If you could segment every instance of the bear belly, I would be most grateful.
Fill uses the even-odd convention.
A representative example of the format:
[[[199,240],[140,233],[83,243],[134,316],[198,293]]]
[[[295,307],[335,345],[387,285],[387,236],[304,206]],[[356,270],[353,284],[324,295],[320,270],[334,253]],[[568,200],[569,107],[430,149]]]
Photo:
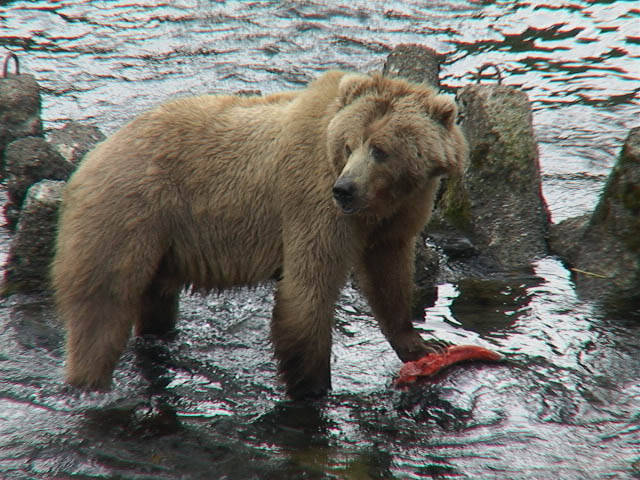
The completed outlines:
[[[182,245],[174,244],[173,255],[177,263],[178,270],[186,285],[191,285],[194,289],[208,291],[255,284],[272,279],[282,267],[282,235],[279,218],[267,214],[257,217],[231,215],[232,211],[221,214],[194,224],[211,225],[206,231],[192,232],[197,236],[195,240],[182,242]]]

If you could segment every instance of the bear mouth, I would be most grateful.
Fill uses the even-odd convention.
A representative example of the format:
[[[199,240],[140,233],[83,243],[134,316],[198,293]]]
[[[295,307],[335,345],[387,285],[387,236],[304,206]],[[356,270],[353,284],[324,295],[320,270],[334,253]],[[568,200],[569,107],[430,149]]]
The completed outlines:
[[[342,202],[334,198],[334,202],[341,212],[342,214],[347,215],[351,215],[357,213],[360,209],[358,206],[353,203],[349,202]]]
[[[360,208],[360,202],[356,190],[355,184],[351,180],[338,179],[333,188],[333,198],[334,202],[344,215],[350,215],[356,213]]]
[[[343,214],[348,215],[350,215],[356,213],[358,210],[359,209],[352,205],[341,205],[339,206]]]

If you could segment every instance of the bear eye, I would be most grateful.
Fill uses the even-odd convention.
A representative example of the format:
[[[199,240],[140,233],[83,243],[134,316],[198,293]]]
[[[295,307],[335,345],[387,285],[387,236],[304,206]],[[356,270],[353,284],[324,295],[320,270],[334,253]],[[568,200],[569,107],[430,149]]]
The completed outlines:
[[[379,162],[383,162],[387,160],[388,158],[388,154],[383,150],[378,147],[374,146],[371,149],[371,153],[375,161]]]
[[[352,151],[348,144],[347,146],[345,143],[345,157],[347,157],[347,158],[351,156],[352,152]]]

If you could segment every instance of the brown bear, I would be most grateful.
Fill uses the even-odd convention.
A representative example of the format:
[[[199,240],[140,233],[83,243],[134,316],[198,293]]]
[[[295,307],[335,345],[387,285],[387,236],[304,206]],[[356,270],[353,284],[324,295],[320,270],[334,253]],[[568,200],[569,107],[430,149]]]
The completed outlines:
[[[67,382],[86,388],[109,389],[115,365],[135,327],[135,334],[163,334],[175,327],[179,292],[186,287],[207,291],[266,281],[279,274],[272,321],[272,341],[280,373],[292,398],[322,395],[330,388],[330,359],[333,307],[349,273],[354,272],[384,334],[402,361],[414,360],[434,348],[412,326],[410,315],[415,239],[430,215],[440,176],[461,170],[466,154],[466,143],[456,123],[456,104],[427,87],[397,79],[330,71],[304,89],[261,97],[207,95],[174,100],[139,116],[88,154],[67,185],[61,213],[52,276],[58,310],[67,328]]]

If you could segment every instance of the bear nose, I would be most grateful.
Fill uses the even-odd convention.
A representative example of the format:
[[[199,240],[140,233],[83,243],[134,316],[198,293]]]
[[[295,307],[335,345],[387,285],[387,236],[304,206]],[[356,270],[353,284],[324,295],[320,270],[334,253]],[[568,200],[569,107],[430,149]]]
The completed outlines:
[[[334,198],[342,205],[351,203],[354,199],[356,191],[356,185],[352,180],[344,178],[339,178],[335,183],[332,189]]]

